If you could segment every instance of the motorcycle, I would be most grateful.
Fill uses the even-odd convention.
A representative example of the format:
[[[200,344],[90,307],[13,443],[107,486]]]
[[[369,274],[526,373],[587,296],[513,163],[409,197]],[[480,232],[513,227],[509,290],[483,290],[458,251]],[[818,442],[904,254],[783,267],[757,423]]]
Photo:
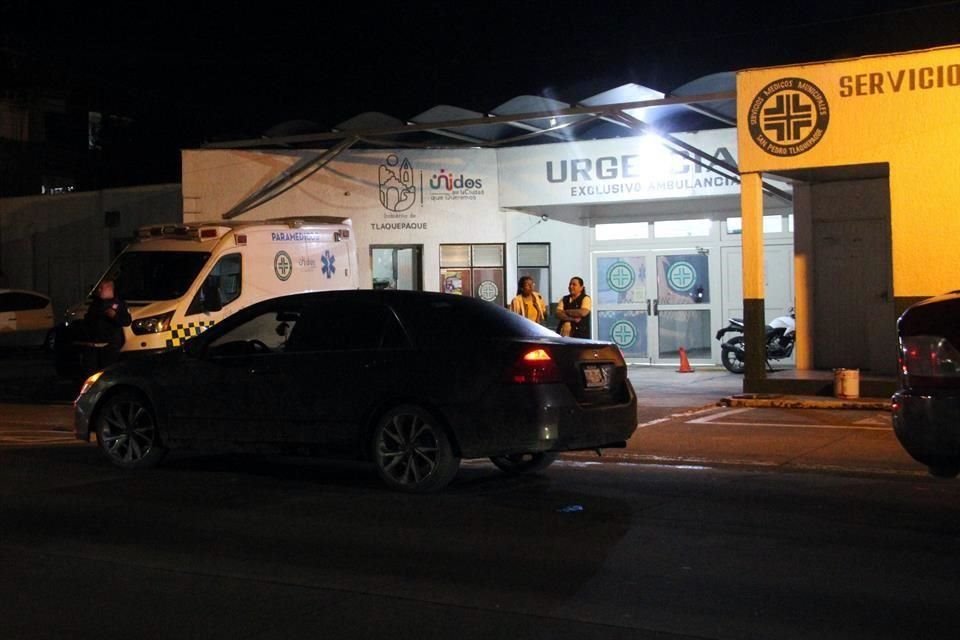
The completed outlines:
[[[791,308],[787,315],[777,317],[766,326],[766,363],[769,370],[774,371],[770,361],[791,357],[795,343],[795,311]],[[722,354],[721,359],[723,366],[732,373],[743,374],[745,367],[744,325],[743,320],[738,318],[730,318],[726,327],[717,331],[716,339],[721,341]],[[724,340],[725,336],[730,333],[740,334]]]

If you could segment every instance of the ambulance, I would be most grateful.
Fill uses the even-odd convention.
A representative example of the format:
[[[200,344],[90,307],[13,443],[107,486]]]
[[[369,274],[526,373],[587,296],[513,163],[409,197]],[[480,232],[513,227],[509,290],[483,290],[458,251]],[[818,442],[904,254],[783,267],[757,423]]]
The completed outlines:
[[[262,300],[294,293],[359,288],[355,240],[350,219],[333,217],[295,217],[243,222],[222,222],[156,225],[140,227],[135,240],[123,250],[100,278],[113,280],[118,295],[128,306],[133,321],[125,330],[123,353],[144,352],[178,346],[237,311]],[[68,309],[65,326],[78,325],[86,310],[87,302]]]

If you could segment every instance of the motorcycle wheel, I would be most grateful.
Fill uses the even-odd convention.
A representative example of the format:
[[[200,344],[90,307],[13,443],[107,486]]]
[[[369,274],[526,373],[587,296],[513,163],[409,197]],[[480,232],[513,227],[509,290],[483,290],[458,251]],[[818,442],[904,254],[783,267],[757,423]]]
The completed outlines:
[[[743,374],[745,369],[745,362],[742,358],[741,354],[743,353],[744,345],[744,340],[742,336],[737,336],[727,341],[724,346],[729,348],[723,348],[721,357],[722,363],[725,368],[732,373],[739,374]]]

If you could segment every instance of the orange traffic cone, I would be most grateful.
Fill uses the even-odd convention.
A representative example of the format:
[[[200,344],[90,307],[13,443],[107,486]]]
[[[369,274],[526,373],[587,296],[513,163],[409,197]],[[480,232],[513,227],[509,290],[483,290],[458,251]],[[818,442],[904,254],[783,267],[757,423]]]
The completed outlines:
[[[694,370],[691,366],[688,359],[685,348],[681,346],[679,349],[680,361],[680,368],[676,371],[683,373],[694,372]]]

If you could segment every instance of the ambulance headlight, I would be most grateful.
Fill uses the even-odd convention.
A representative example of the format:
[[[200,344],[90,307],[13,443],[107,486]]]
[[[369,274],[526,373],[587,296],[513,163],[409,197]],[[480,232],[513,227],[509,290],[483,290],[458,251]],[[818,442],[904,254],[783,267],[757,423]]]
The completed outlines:
[[[134,334],[139,335],[164,332],[169,330],[170,326],[170,322],[173,315],[173,311],[167,313],[134,320],[131,325],[131,329]]]

